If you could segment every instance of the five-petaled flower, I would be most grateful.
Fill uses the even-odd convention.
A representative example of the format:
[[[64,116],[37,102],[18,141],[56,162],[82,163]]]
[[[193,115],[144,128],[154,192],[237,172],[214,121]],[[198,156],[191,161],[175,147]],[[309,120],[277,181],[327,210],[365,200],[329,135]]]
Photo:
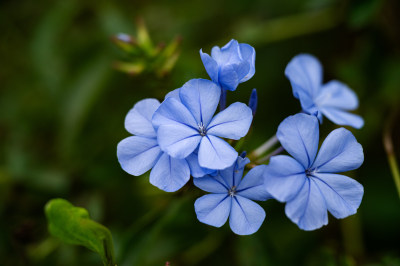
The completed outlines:
[[[232,165],[236,159],[238,155],[237,151],[221,138],[227,138],[236,140],[246,135],[251,124],[252,118],[252,111],[247,105],[237,102],[232,104],[227,108],[213,117],[219,102],[221,90],[216,84],[208,80],[200,79],[192,79],[186,83],[178,90],[173,91],[164,101],[157,110],[154,115],[152,120],[154,125],[157,130],[157,138],[160,148],[173,158],[184,159],[196,151],[198,151],[198,162],[201,167],[215,170],[224,169]]]
[[[343,128],[336,129],[329,134],[323,143],[317,156],[319,137],[319,125],[316,117],[305,114],[298,114],[287,118],[279,125],[277,136],[282,146],[293,158],[285,155],[273,156],[264,173],[264,184],[266,189],[273,197],[282,202],[287,202],[285,209],[286,215],[303,230],[313,230],[319,228],[328,223],[327,209],[335,218],[343,218],[356,213],[363,196],[363,187],[356,181],[346,176],[334,174],[356,169],[362,164],[364,157],[362,148],[350,131]]]
[[[210,56],[206,53],[204,53],[200,49],[200,55],[206,70],[211,79],[225,89],[233,91],[237,88],[238,84],[248,80],[255,74],[255,49],[250,45],[243,43],[239,44],[236,40],[232,40],[221,49],[217,46],[213,47]]]
[[[359,116],[346,111],[357,109],[358,105],[358,99],[356,94],[347,86],[339,81],[334,80],[322,85],[323,71],[321,64],[316,57],[306,54],[301,54],[294,57],[288,64],[285,70],[285,74],[290,81],[292,86],[293,94],[300,101],[303,111],[309,114],[314,115],[322,122],[322,114],[333,122],[339,125],[344,125],[351,126],[355,128],[361,128],[364,123],[363,119]]]
[[[264,188],[262,176],[266,166],[264,165],[257,166],[250,170],[246,176],[242,179],[244,168],[246,164],[250,162],[248,158],[243,158],[239,156],[236,162],[230,167],[224,170],[220,170],[216,176],[212,176],[208,175],[203,177],[194,179],[194,184],[201,189],[211,193],[203,196],[196,200],[195,205],[195,211],[199,221],[212,226],[219,227],[225,224],[229,216],[229,225],[233,232],[240,235],[247,235],[255,233],[260,227],[265,218],[265,212],[262,207],[255,203],[253,200],[264,201],[271,198]]]
[[[225,109],[227,90],[236,90],[238,84],[250,79],[255,74],[255,49],[247,44],[240,44],[234,39],[223,47],[212,47],[211,57],[200,49],[200,55],[207,72],[212,80],[192,79],[179,88],[168,93],[162,103],[155,99],[145,99],[135,104],[126,117],[125,126],[128,132],[134,135],[123,139],[117,146],[117,156],[122,168],[128,173],[136,176],[141,175],[151,169],[150,183],[170,193],[179,189],[193,176],[194,184],[201,189],[211,193],[196,199],[195,210],[198,220],[211,226],[220,227],[228,221],[233,232],[240,235],[254,234],[265,220],[265,211],[252,200],[264,201],[272,197],[286,203],[285,210],[287,216],[303,230],[313,230],[328,224],[327,211],[337,218],[344,218],[357,212],[363,196],[363,187],[353,179],[336,173],[357,169],[362,164],[364,157],[362,148],[350,131],[343,128],[332,131],[324,141],[318,153],[319,133],[319,123],[324,115],[337,124],[361,128],[364,122],[361,117],[347,112],[358,107],[358,99],[354,92],[341,82],[335,80],[322,85],[322,67],[315,57],[304,54],[294,57],[286,68],[285,73],[291,83],[294,96],[300,100],[304,114],[298,114],[287,118],[279,126],[277,136],[282,146],[292,157],[285,155],[273,156],[268,165],[260,165],[253,168],[242,178],[245,166],[250,161],[228,144],[223,138],[238,140],[247,134],[257,107],[257,91],[253,90],[248,105],[237,102]],[[213,116],[219,103],[222,111]]]
[[[198,177],[210,173],[210,171],[199,166],[196,154],[192,154],[184,159],[173,158],[161,150],[158,144],[155,131],[151,121],[153,114],[160,105],[157,99],[145,99],[135,104],[133,108],[128,113],[125,120],[125,127],[128,132],[135,135],[124,139],[117,145],[117,156],[122,168],[128,173],[135,176],[139,176],[153,168],[150,174],[150,183],[164,191],[171,192],[178,190],[190,180],[190,175]]]

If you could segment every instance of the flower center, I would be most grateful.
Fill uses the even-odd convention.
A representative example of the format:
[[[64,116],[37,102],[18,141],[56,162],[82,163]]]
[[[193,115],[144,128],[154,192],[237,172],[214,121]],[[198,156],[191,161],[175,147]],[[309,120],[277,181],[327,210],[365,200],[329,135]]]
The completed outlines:
[[[198,131],[201,136],[205,136],[206,134],[206,129],[202,122],[201,121],[199,125],[198,123]]]
[[[228,193],[230,197],[231,197],[235,196],[236,192],[236,186],[233,186],[229,189]]]
[[[309,177],[313,176],[316,171],[316,169],[313,169],[309,168],[305,170],[305,173],[307,177]]]

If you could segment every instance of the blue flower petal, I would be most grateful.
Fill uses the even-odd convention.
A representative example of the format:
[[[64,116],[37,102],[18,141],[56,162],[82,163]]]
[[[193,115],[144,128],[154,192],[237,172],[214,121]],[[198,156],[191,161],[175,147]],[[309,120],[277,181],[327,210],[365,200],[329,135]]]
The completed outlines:
[[[333,122],[338,125],[349,126],[359,129],[363,127],[364,123],[364,120],[359,116],[336,108],[328,107],[320,107],[321,112],[329,119]]]
[[[216,110],[220,99],[221,88],[213,82],[208,80],[202,79],[192,79],[183,85],[180,89],[180,98],[182,102],[191,113],[196,120],[197,124],[203,123],[204,127],[208,125]]]
[[[239,46],[242,58],[249,64],[250,68],[248,72],[239,82],[241,83],[246,81],[250,79],[255,73],[255,49],[251,46],[247,44],[243,43],[242,42]]]
[[[132,134],[151,138],[156,136],[156,133],[151,122],[153,114],[160,105],[159,101],[155,99],[145,99],[136,103],[132,109],[128,113],[125,119],[125,126],[126,130]]]
[[[279,125],[277,133],[277,137],[284,149],[303,165],[305,169],[309,168],[312,164],[315,158],[318,149],[319,135],[319,126],[318,121],[316,117],[305,114],[297,114],[287,118]]]
[[[255,233],[259,229],[263,222],[265,218],[265,212],[261,206],[254,202],[250,200],[240,196],[235,196],[232,201],[232,205],[229,219],[229,223],[231,228],[233,232],[239,235],[249,235]]]
[[[164,98],[164,100],[171,97],[172,98],[176,99],[177,101],[181,102],[181,100],[179,94],[179,89],[180,91],[179,87],[178,89],[173,90],[166,94]]]
[[[317,229],[328,223],[327,208],[324,198],[319,188],[315,182],[312,178],[307,178],[302,188],[299,192],[297,196],[287,203],[285,207],[285,212],[288,217],[301,229],[309,231]]]
[[[197,131],[192,128],[182,124],[178,124],[161,125],[158,129],[157,133],[158,137],[157,139],[161,149],[166,152],[171,156],[175,158],[181,159],[185,158],[189,155],[196,149],[202,138],[198,131]]]
[[[201,48],[200,53],[201,59],[206,70],[206,71],[210,77],[214,82],[218,83],[218,72],[219,68],[217,62],[210,56],[206,53],[203,53],[202,49]]]
[[[169,156],[164,152],[163,154],[155,165],[150,174],[150,183],[162,190],[169,192],[174,192],[178,190],[186,184],[190,178],[190,170],[187,162],[183,159],[175,159]]]
[[[237,102],[232,104],[227,108],[216,115],[212,120],[209,125],[207,129],[207,134],[212,135],[219,136],[225,138],[233,139],[237,140],[246,135],[250,127],[253,118],[252,114],[252,110],[244,103]]]
[[[141,175],[146,172],[153,167],[162,153],[156,139],[148,138],[137,136],[131,136],[120,141],[117,147],[117,154],[118,160],[123,170],[132,175],[137,176]]]
[[[221,227],[227,220],[230,212],[231,206],[231,197],[228,196],[228,194],[208,194],[196,200],[194,205],[196,214],[199,221],[206,224],[217,227]]]
[[[199,165],[198,158],[198,154],[195,152],[191,153],[186,159],[189,165],[190,169],[191,175],[196,178],[202,177],[206,175],[214,173],[217,170],[215,170],[204,168]]]
[[[334,217],[339,218],[344,218],[348,216],[356,213],[358,208],[361,203],[364,191],[363,186],[356,181],[346,176],[335,174],[328,174],[318,173],[314,175],[314,179],[321,191],[324,196],[327,207],[330,212]]]
[[[225,169],[219,171],[219,175],[226,183],[228,187],[238,186],[239,185],[242,178],[245,167],[250,161],[248,158],[244,158],[240,156],[238,156],[236,162],[229,167]]]
[[[305,170],[303,166],[297,161],[289,156],[283,155],[273,156],[270,160],[269,164],[265,167],[264,178],[264,184],[265,188],[273,197],[279,201],[284,202],[289,201],[295,197],[303,186],[306,179]]]
[[[221,67],[220,66],[219,77],[219,82],[223,88],[232,91],[236,90],[237,87],[239,83],[239,77],[237,71],[233,66],[234,65],[225,65]]]
[[[241,83],[243,79],[245,79],[247,74],[249,73],[251,67],[249,63],[250,62],[244,61],[239,62],[241,63],[236,64],[232,64],[232,66],[234,69],[236,73],[238,78],[238,82]]]
[[[315,161],[312,167],[318,172],[332,173],[343,172],[356,169],[362,165],[364,158],[362,146],[359,144],[352,133],[346,129],[342,128],[338,128],[331,132],[324,141],[322,145]]]
[[[345,110],[355,110],[358,106],[358,100],[357,96],[354,91],[353,91],[345,84],[339,81],[333,80],[323,85],[318,95],[315,100],[316,104],[321,107],[332,107]]]
[[[285,74],[290,81],[292,86],[294,96],[302,100],[306,100],[314,99],[317,95],[321,85],[322,85],[322,78],[323,72],[322,67],[318,59],[311,55],[307,54],[301,54],[294,57],[288,64],[285,70]],[[309,103],[304,104],[309,106]],[[300,97],[302,95],[305,97]],[[303,101],[302,104],[303,107]]]
[[[272,197],[266,190],[263,184],[264,182],[263,174],[266,169],[266,165],[259,165],[250,170],[244,178],[240,182],[236,189],[238,195],[253,200],[264,201]]]
[[[193,128],[197,129],[197,125],[196,121],[188,109],[179,101],[173,97],[168,97],[160,106],[153,115],[152,120],[153,125],[157,130],[160,125],[176,125],[183,124]]]
[[[236,40],[232,39],[231,41],[221,48],[217,46],[213,47],[211,53],[212,58],[217,62],[219,66],[227,65],[232,64],[237,64],[243,60],[240,55],[240,50],[238,42]]]
[[[227,187],[225,182],[219,178],[216,178],[208,175],[200,178],[195,178],[193,179],[194,185],[203,190],[204,191],[212,193],[219,193],[228,195],[229,188]]]
[[[200,143],[199,152],[198,154],[199,158],[199,163],[201,167],[218,170],[224,169],[232,165],[235,161],[238,155],[237,151],[230,146],[227,142],[217,137],[210,135],[211,136],[207,136],[203,137]]]

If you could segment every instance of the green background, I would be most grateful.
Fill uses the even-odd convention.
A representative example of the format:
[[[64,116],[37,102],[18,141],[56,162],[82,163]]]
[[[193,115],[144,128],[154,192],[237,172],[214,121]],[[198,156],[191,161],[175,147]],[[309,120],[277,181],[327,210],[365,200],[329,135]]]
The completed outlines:
[[[82,247],[68,245],[49,235],[43,208],[47,201],[56,197],[65,198],[77,206],[85,207],[94,219],[110,229],[114,240],[117,265],[164,265],[168,261],[173,265],[400,265],[400,203],[382,143],[383,129],[392,116],[395,125],[392,129],[396,152],[400,156],[397,112],[400,98],[400,3],[396,0],[329,0],[285,1],[245,0],[219,1],[204,0],[186,1],[49,1],[5,0],[0,3],[0,265],[101,265],[101,259],[96,254]],[[272,200],[262,203],[267,215],[264,224],[258,232],[250,236],[235,236],[227,225],[217,229],[198,222],[193,207],[194,200],[204,194],[190,183],[176,193],[166,193],[148,184],[148,173],[140,177],[130,176],[121,169],[116,157],[117,143],[128,135],[123,126],[126,113],[140,99],[153,97],[161,99],[166,92],[179,87],[191,78],[208,78],[199,56],[200,47],[208,53],[214,45],[222,46],[233,38],[251,45],[256,49],[256,75],[227,96],[229,102],[237,101],[247,102],[252,88],[258,88],[259,107],[254,120],[252,135],[246,139],[245,150],[251,151],[275,133],[278,125],[286,117],[299,111],[300,105],[292,95],[290,85],[284,75],[284,68],[294,55],[305,52],[316,55],[324,66],[324,80],[338,79],[348,84],[359,96],[360,106],[357,112],[366,120],[362,130],[351,130],[364,148],[365,160],[361,168],[348,174],[364,185],[365,194],[358,214],[340,221],[329,217],[329,225],[312,232],[301,231],[284,215],[284,205]],[[168,43],[177,36],[181,37],[180,56],[170,74],[162,77],[151,71],[137,75],[128,75],[113,68],[113,62],[126,59],[126,55],[113,44],[110,37],[120,32],[136,35],[135,20],[140,17],[145,21],[151,37],[155,43]],[[337,126],[325,119],[321,131],[321,140]]]

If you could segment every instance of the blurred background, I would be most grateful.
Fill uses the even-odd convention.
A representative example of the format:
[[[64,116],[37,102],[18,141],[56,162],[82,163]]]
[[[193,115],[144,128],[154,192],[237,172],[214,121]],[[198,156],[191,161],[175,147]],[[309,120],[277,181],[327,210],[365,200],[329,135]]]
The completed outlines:
[[[289,0],[279,1],[253,0],[213,1],[209,0],[179,1],[49,1],[0,1],[0,59],[0,265],[101,265],[101,259],[96,254],[82,247],[68,245],[49,235],[43,208],[48,200],[59,197],[86,208],[94,219],[111,229],[118,265],[210,265],[400,265],[400,201],[382,142],[384,127],[393,135],[394,151],[400,156],[399,134],[400,66],[400,2],[396,0]],[[351,130],[364,148],[365,162],[361,168],[348,174],[364,185],[365,194],[358,214],[343,220],[337,220],[330,216],[328,226],[312,232],[303,232],[284,215],[284,205],[271,200],[261,204],[266,211],[267,217],[261,229],[252,236],[235,236],[227,224],[218,230],[197,221],[193,206],[195,199],[205,194],[190,183],[176,193],[166,193],[150,185],[147,174],[140,177],[130,176],[120,168],[116,155],[117,142],[130,135],[124,129],[125,115],[138,99],[154,97],[162,100],[166,92],[179,87],[191,78],[208,78],[199,56],[200,47],[208,53],[214,45],[224,46],[232,37],[256,48],[256,75],[228,96],[228,101],[248,101],[252,88],[258,88],[259,107],[253,123],[254,127],[244,146],[247,151],[251,151],[275,133],[278,125],[286,117],[299,111],[300,104],[292,95],[290,84],[284,75],[285,65],[298,53],[311,53],[318,57],[324,66],[324,80],[338,79],[348,84],[359,96],[360,106],[357,112],[366,120],[362,130]],[[126,32],[137,39],[128,47],[111,36]],[[325,119],[321,132],[321,140],[337,126]],[[147,39],[145,26],[152,43]]]

